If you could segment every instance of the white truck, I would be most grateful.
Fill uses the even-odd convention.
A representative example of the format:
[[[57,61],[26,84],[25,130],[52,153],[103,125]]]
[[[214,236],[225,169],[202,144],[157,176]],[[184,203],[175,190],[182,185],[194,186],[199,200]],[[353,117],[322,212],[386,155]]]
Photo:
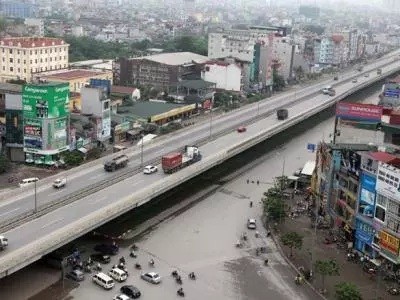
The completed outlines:
[[[8,239],[4,236],[0,235],[0,250],[4,250],[8,245]]]

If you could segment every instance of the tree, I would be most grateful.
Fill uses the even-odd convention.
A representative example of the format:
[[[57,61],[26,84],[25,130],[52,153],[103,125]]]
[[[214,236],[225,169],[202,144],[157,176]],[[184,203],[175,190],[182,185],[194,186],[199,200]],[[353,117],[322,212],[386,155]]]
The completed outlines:
[[[321,275],[322,277],[322,288],[324,291],[325,287],[325,277],[328,276],[337,276],[340,274],[339,271],[339,266],[336,260],[331,259],[329,260],[317,260],[315,263],[315,271]]]
[[[286,85],[286,83],[283,77],[284,76],[279,75],[277,70],[275,69],[273,69],[273,86],[274,90],[279,91],[283,89]]]
[[[305,75],[304,71],[302,67],[303,66],[298,66],[298,67],[294,69],[295,74],[296,78],[296,79],[301,80]]]
[[[285,209],[285,205],[283,197],[283,192],[286,187],[288,183],[287,176],[277,177],[274,180],[274,186],[268,189],[264,194],[265,198],[263,198],[263,202],[264,212],[270,218],[274,221],[283,221],[286,216]]]
[[[290,248],[290,257],[294,256],[293,255],[293,248],[297,249],[301,249],[303,244],[303,236],[299,234],[296,232],[292,231],[283,235],[281,238],[282,244]]]
[[[335,293],[335,298],[338,300],[362,300],[362,297],[360,292],[355,284],[348,282],[341,282],[335,285],[336,292]]]
[[[0,154],[0,174],[3,173],[7,172],[8,168],[9,170],[10,164],[10,163],[6,156],[4,154]]]
[[[77,151],[74,151],[70,152],[65,152],[63,155],[63,159],[66,164],[70,166],[76,166],[82,163],[83,162],[83,158],[81,153]]]

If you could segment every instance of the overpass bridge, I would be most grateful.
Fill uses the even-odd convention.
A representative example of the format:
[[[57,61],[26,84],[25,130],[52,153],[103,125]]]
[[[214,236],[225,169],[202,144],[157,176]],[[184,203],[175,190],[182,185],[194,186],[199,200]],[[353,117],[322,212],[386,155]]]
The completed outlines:
[[[0,196],[0,229],[9,239],[10,246],[0,254],[0,278],[8,275],[39,259],[44,255],[130,210],[143,204],[186,181],[193,178],[211,168],[327,108],[344,98],[400,70],[399,50],[377,61],[365,66],[363,72],[351,71],[342,74],[338,81],[328,80],[296,91],[270,98],[217,118],[210,117],[210,121],[157,139],[150,145],[143,147],[143,157],[145,162],[159,163],[161,155],[188,144],[201,144],[203,160],[169,176],[161,172],[148,176],[142,174],[140,163],[141,149],[129,149],[124,152],[131,158],[128,168],[119,172],[111,173],[104,172],[103,165],[104,158],[66,172],[68,186],[64,189],[55,192],[50,185],[54,178],[40,180],[35,193],[31,187],[17,189]],[[289,110],[289,118],[283,121],[278,121],[275,114],[276,110],[283,107]],[[329,84],[336,88],[336,96],[332,97],[320,93],[321,88]],[[238,134],[235,129],[242,124],[247,124],[247,132]],[[376,68],[382,68],[382,75],[377,75]],[[358,78],[358,83],[351,83],[354,77]],[[370,77],[363,77],[368,72]]]

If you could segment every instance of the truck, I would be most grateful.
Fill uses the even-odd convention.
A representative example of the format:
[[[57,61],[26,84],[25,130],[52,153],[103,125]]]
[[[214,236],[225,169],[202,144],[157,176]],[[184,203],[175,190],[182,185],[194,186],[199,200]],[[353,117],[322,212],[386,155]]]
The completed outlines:
[[[8,240],[5,236],[1,235],[0,236],[0,250],[4,250],[8,245]]]
[[[278,109],[277,112],[277,116],[278,120],[284,120],[288,118],[288,110],[286,109]]]
[[[129,160],[127,156],[125,155],[120,155],[110,160],[105,162],[104,167],[105,171],[112,172],[116,170],[124,167],[127,166],[128,160]]]
[[[185,146],[184,151],[182,152],[173,152],[166,155],[162,156],[162,168],[165,174],[169,174],[178,171],[178,170],[194,163],[200,161],[202,157],[199,148],[195,146]]]

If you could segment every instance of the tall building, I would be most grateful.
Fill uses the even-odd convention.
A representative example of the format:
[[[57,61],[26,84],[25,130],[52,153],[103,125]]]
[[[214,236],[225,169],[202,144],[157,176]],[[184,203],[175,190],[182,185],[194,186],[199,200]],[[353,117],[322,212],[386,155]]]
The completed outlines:
[[[58,160],[60,154],[70,148],[67,140],[69,116],[69,83],[42,83],[40,84],[28,84],[23,87],[22,96],[24,138],[23,145],[24,143],[25,161],[29,163],[52,165]]]
[[[0,81],[6,81],[12,79],[19,79],[28,81],[28,82],[33,80],[36,74],[43,72],[68,68],[68,53],[69,45],[62,40],[57,38],[25,37],[20,37],[16,38],[5,38],[0,40]]]
[[[21,18],[22,19],[35,17],[37,10],[37,6],[30,3],[26,3],[25,1],[15,1],[17,0],[11,1],[12,0],[8,1],[1,1],[0,4],[0,15],[2,15],[6,17]]]

